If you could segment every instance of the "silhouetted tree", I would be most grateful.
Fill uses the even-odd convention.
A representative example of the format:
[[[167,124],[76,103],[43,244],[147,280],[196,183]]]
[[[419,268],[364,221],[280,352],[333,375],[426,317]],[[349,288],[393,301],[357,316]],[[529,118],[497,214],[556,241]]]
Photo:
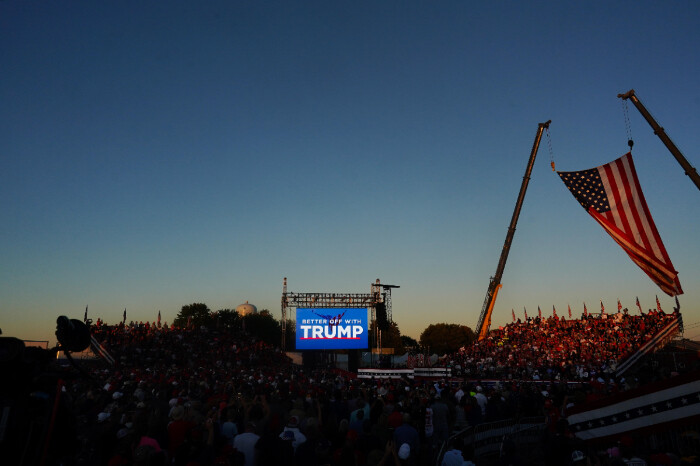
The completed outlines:
[[[457,351],[460,347],[470,345],[474,340],[475,336],[473,331],[467,326],[456,324],[439,323],[429,325],[422,333],[420,337],[420,344],[425,348],[429,348],[431,353],[443,354]]]
[[[287,319],[286,324],[286,331],[285,335],[286,349],[288,351],[296,351],[296,324],[294,320]]]
[[[215,326],[218,328],[227,329],[240,329],[241,325],[241,319],[239,315],[235,310],[227,309],[222,309],[212,314]]]
[[[405,350],[414,349],[418,349],[419,344],[418,341],[413,338],[409,336],[403,335],[401,335],[401,341]]]
[[[386,321],[387,329],[381,331],[381,348],[393,348],[393,354],[400,355],[405,352],[401,338],[400,330],[396,322],[392,321],[390,322]],[[376,339],[377,335],[374,324],[372,322],[369,327],[370,337],[370,345],[372,348],[377,347]],[[377,326],[380,330],[383,324],[381,322],[377,322]]]
[[[278,346],[281,341],[281,324],[273,318],[269,311],[265,310],[255,314],[249,314],[242,317],[246,333],[256,337],[269,344]]]
[[[185,327],[189,323],[195,327],[204,326],[210,326],[212,323],[212,317],[210,309],[203,303],[194,303],[192,304],[182,306],[180,313],[177,316],[174,321],[175,327]]]

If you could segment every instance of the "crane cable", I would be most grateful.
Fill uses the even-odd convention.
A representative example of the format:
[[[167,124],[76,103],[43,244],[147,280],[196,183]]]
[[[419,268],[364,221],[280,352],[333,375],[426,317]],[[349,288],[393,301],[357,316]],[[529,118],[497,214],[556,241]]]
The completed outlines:
[[[547,140],[550,158],[550,164],[553,172],[556,171],[555,167],[555,163],[553,157],[553,151],[552,147],[551,138],[548,127],[545,128],[545,129]]]
[[[628,99],[621,99],[623,110],[625,124],[626,132],[628,140],[627,143],[629,147],[629,152],[631,153],[634,143],[632,136],[631,127],[629,116],[628,107]]]

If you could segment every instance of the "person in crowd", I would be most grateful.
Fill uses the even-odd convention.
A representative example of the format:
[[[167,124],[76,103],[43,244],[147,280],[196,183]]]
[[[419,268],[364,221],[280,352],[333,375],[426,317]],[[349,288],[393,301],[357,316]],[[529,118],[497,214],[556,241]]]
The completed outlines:
[[[420,449],[420,437],[418,431],[411,423],[411,418],[409,413],[403,413],[402,422],[394,431],[393,436],[394,445],[408,445],[411,456],[410,464],[417,464],[418,456]]]
[[[299,420],[297,416],[291,416],[283,430],[279,435],[281,439],[287,440],[291,440],[292,446],[294,451],[296,452],[297,448],[306,441],[306,437],[301,431],[299,427]]]
[[[258,465],[256,445],[261,436],[255,433],[256,425],[253,421],[247,421],[244,432],[235,436],[233,445],[234,449],[242,453],[243,453],[245,462],[243,466],[256,466]]]
[[[436,392],[435,398],[431,404],[433,425],[434,432],[433,435],[433,441],[438,445],[447,440],[450,432],[454,414],[453,406],[448,406],[447,401],[449,397],[448,390],[444,389],[439,392]]]

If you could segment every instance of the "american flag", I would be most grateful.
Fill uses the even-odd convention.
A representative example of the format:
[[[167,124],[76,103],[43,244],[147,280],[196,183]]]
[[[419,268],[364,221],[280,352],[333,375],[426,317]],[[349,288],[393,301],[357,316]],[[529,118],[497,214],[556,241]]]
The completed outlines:
[[[572,313],[570,305],[568,305],[568,311],[569,319],[573,318],[572,317]]]
[[[641,188],[631,154],[629,152],[615,161],[592,169],[573,172],[557,172],[570,191],[584,208],[625,251],[632,260],[665,292],[671,296],[683,293],[676,271],[673,266],[652,218]]]

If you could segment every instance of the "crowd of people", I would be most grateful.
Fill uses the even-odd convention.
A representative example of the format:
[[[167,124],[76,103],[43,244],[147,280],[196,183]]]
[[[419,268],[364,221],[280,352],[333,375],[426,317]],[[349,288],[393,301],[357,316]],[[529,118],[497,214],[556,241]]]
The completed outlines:
[[[436,464],[440,448],[452,433],[469,426],[516,417],[540,417],[548,423],[541,464],[568,465],[576,452],[602,464],[616,464],[611,456],[589,451],[566,430],[566,410],[634,383],[634,378],[624,384],[611,378],[605,368],[641,344],[671,317],[659,314],[632,317],[627,314],[570,321],[536,320],[518,322],[492,332],[487,340],[445,358],[466,377],[439,380],[387,379],[361,379],[339,369],[306,367],[293,364],[285,353],[240,331],[200,328],[178,328],[148,324],[92,325],[92,335],[115,360],[114,367],[98,361],[84,363],[91,376],[72,381],[65,389],[77,418],[77,464],[118,466],[135,465],[179,466],[238,465],[316,465],[389,466]],[[446,452],[441,464],[460,466],[479,463],[467,444]],[[533,464],[525,451],[515,456],[512,449],[504,448],[505,464]],[[616,444],[619,459],[640,454],[640,444]],[[571,386],[564,382],[572,377],[587,382]],[[480,380],[498,375],[499,383],[484,383]],[[674,456],[657,451],[672,462]]]
[[[584,315],[580,320],[565,319],[554,316],[546,319],[534,318],[515,322],[491,331],[485,339],[464,348],[458,353],[442,360],[454,369],[457,374],[473,378],[490,378],[536,380],[550,380],[589,381],[594,375],[608,377],[614,374],[616,366],[636,351],[659,331],[679,316],[677,312],[668,315],[662,311],[653,310],[637,316],[621,310],[615,314]]]

